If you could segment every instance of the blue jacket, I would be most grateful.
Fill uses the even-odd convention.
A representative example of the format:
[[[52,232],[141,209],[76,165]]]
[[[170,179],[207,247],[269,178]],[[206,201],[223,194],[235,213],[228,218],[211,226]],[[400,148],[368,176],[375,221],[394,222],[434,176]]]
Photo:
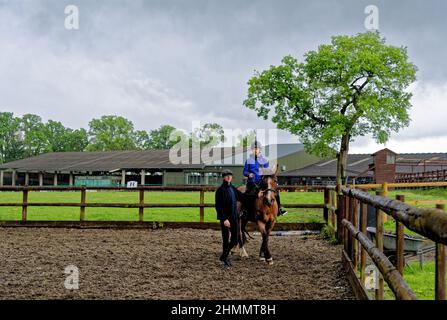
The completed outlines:
[[[259,184],[260,183],[262,179],[262,175],[260,173],[260,168],[268,168],[269,164],[268,160],[261,155],[263,154],[259,155],[255,160],[255,156],[252,154],[246,161],[244,166],[244,170],[243,173],[245,177],[248,177],[248,181],[249,183],[253,182],[257,184]],[[254,178],[249,178],[249,177],[250,172],[254,174]]]

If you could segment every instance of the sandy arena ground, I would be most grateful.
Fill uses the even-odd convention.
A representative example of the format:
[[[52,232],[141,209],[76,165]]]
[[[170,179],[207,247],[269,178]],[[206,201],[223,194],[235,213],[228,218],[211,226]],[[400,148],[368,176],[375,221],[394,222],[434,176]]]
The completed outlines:
[[[260,262],[257,257],[261,239],[259,235],[246,246],[250,257],[242,260],[237,256],[232,257],[233,268],[224,272],[218,260],[221,248],[220,231],[183,229],[151,230],[127,230],[19,228],[0,228],[0,299],[353,299],[353,294],[341,268],[341,247],[332,245],[314,236],[272,236],[269,241],[274,260],[273,267]],[[79,290],[67,290],[64,286],[66,275],[63,270],[69,265],[76,265],[79,270]]]

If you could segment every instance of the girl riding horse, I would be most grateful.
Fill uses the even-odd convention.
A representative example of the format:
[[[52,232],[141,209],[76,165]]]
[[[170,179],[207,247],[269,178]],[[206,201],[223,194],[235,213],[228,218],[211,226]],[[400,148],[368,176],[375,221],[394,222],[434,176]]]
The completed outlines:
[[[261,187],[262,179],[262,170],[269,169],[269,162],[261,153],[262,144],[258,141],[254,141],[251,146],[252,153],[245,163],[243,173],[247,180],[246,191],[247,195],[256,195]],[[276,200],[278,203],[278,216],[284,215],[288,212],[282,208],[280,202],[280,196],[278,190],[276,196]],[[251,214],[254,208],[249,205],[253,203],[252,201],[248,204],[249,208],[244,208]]]

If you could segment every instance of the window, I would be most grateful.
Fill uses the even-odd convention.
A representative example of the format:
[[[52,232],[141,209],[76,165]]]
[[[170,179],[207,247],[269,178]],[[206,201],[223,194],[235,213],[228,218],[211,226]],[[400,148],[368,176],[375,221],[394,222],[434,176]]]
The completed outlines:
[[[393,154],[387,154],[386,160],[386,164],[395,164],[395,155]]]

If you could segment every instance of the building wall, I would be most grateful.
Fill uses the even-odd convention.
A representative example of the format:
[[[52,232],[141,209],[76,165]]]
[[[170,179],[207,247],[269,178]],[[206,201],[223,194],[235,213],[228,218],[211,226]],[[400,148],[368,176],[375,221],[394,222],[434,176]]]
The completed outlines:
[[[396,171],[396,164],[395,162],[396,154],[386,149],[377,152],[374,156],[374,165],[375,167],[374,171],[374,175],[375,183],[382,183],[387,182],[391,183],[394,182]],[[394,156],[394,163],[387,163],[387,156]]]
[[[164,172],[163,181],[163,185],[166,186],[181,185],[185,185],[185,176],[183,171],[166,171]]]
[[[324,159],[308,153],[304,151],[299,152],[293,153],[285,156],[278,159],[279,168],[279,172],[300,169],[312,164],[319,162]],[[283,166],[285,166],[285,170],[281,170]]]

